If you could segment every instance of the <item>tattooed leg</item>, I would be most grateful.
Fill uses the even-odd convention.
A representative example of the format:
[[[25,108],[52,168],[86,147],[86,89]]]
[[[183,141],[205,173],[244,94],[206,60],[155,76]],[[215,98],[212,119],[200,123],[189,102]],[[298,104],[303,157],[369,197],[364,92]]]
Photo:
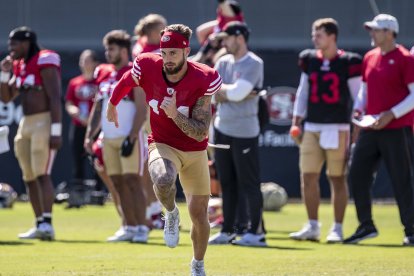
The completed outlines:
[[[177,175],[177,170],[174,164],[170,160],[159,158],[149,164],[149,172],[152,180],[154,184],[154,190],[157,197],[163,205],[168,211],[172,211],[174,209],[175,205],[176,187],[175,182]]]

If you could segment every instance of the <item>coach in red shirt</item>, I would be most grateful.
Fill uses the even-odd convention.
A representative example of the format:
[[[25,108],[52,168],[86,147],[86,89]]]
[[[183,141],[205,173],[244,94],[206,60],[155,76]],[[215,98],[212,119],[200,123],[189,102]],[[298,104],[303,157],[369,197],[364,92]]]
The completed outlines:
[[[395,17],[385,14],[380,14],[371,21],[364,24],[372,39],[372,45],[377,47],[365,54],[362,67],[362,83],[357,100],[354,105],[354,122],[358,125],[363,126],[356,143],[349,174],[349,182],[352,188],[358,219],[360,224],[355,233],[343,243],[356,243],[367,238],[377,237],[378,233],[373,222],[371,208],[371,187],[377,166],[382,157],[390,176],[405,233],[403,245],[414,246],[414,220],[413,155],[413,138],[411,128],[413,124],[414,112],[414,57],[410,55],[409,51],[395,41],[399,30],[398,23]],[[373,124],[366,123],[370,117]]]

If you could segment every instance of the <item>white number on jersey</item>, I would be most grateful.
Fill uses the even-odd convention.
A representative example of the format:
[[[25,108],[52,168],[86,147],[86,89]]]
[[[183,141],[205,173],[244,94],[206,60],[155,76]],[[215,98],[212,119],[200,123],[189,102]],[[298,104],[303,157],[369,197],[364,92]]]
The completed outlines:
[[[158,102],[157,100],[153,99],[150,102],[149,100],[149,105],[155,113],[159,115]]]
[[[150,100],[148,104],[152,108],[153,112],[159,115],[159,111],[158,104],[160,102],[154,99],[153,99],[151,100]],[[188,118],[189,116],[189,107],[187,106],[181,106],[177,108],[178,112],[179,112]]]

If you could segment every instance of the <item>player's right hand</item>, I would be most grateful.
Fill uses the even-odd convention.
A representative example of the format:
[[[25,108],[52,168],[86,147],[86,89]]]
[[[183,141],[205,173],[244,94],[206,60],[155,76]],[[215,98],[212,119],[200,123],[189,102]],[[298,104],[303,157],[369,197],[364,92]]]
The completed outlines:
[[[118,120],[118,116],[116,108],[111,102],[108,102],[107,109],[107,111],[106,116],[108,121],[111,122],[115,123],[115,127],[118,128],[119,126]]]
[[[87,153],[91,155],[93,154],[93,150],[92,147],[93,143],[92,139],[88,138],[85,138],[84,143],[84,148]]]
[[[1,61],[0,65],[1,71],[6,72],[10,72],[12,70],[13,62],[12,58],[9,55],[7,56]]]
[[[363,115],[361,111],[355,109],[354,111],[353,109],[352,117],[355,119],[360,120],[362,116]]]
[[[49,143],[50,148],[52,149],[56,149],[56,150],[60,148],[62,144],[62,137],[60,136],[50,136]]]
[[[298,145],[300,145],[302,140],[302,136],[303,136],[301,127],[300,126],[292,125],[289,132],[290,136],[294,142]]]

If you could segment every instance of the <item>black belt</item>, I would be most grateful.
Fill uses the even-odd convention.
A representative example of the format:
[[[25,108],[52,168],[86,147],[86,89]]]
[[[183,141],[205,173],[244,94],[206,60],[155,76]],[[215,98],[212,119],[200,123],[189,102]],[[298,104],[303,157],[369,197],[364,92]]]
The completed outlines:
[[[19,91],[24,92],[28,92],[30,90],[40,91],[43,90],[43,86],[39,85],[22,85],[19,89]]]

